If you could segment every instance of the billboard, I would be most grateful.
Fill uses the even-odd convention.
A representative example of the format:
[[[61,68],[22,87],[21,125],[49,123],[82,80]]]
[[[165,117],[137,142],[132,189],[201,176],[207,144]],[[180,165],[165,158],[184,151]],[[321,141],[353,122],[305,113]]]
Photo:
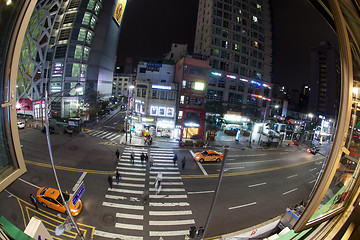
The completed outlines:
[[[113,16],[118,24],[120,25],[123,15],[127,1],[128,0],[118,0],[116,6],[115,11]]]

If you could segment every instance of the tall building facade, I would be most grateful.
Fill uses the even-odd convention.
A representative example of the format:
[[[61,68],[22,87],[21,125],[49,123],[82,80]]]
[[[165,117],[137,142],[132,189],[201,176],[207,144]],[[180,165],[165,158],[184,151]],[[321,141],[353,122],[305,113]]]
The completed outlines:
[[[229,72],[240,74],[245,78],[255,79],[267,82],[271,82],[272,64],[272,40],[270,10],[269,1],[249,0],[199,0],[197,23],[194,48],[194,52],[210,56],[209,62],[212,68]]]
[[[22,86],[18,91],[18,95],[28,98],[33,101],[35,118],[43,117],[43,101],[45,89],[48,89],[51,103],[51,112],[53,116],[65,118],[82,116],[86,106],[97,98],[98,92],[103,99],[111,98],[114,67],[121,20],[126,4],[126,0],[107,1],[99,0],[76,0],[66,1],[58,0],[56,1],[39,1],[31,19],[23,47],[24,53],[21,57],[21,65],[19,69],[18,85]]]
[[[270,10],[269,1],[249,0],[244,1],[234,0],[200,0],[199,2],[197,23],[194,48],[195,53],[200,53],[209,57],[209,62],[213,72],[209,79],[208,86],[208,94],[207,101],[219,101],[224,103],[224,107],[228,110],[237,112],[241,115],[247,117],[258,117],[262,118],[264,114],[268,114],[271,101],[272,51],[272,40]]]
[[[322,115],[335,118],[338,112],[340,97],[340,88],[341,90],[340,81],[340,58],[339,54],[334,47],[328,43],[328,42],[324,41],[320,43],[320,46],[311,50],[311,57],[310,86],[310,97],[309,102],[311,103],[309,106],[309,112],[318,115]]]

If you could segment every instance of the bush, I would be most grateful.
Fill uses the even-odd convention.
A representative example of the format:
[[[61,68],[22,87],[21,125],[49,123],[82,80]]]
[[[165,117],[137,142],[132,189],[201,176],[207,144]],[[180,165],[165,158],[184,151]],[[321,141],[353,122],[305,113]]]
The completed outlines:
[[[224,133],[230,136],[236,136],[237,132],[237,130],[225,130]]]

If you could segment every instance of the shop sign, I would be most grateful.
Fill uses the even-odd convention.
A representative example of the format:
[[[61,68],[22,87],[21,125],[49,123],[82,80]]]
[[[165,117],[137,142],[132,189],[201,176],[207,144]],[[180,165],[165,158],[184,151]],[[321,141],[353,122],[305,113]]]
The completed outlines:
[[[171,86],[157,85],[152,85],[152,89],[167,90],[171,90],[172,89]]]
[[[199,128],[200,126],[200,124],[195,123],[191,122],[189,123],[184,123],[185,127]]]
[[[142,121],[147,122],[154,122],[154,118],[150,118],[144,117],[143,116]]]

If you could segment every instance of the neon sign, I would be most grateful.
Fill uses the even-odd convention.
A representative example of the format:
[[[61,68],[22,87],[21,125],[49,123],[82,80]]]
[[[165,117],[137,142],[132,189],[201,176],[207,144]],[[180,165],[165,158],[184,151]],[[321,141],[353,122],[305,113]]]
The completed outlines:
[[[168,90],[171,90],[172,89],[171,86],[157,85],[152,85],[152,89]]]

